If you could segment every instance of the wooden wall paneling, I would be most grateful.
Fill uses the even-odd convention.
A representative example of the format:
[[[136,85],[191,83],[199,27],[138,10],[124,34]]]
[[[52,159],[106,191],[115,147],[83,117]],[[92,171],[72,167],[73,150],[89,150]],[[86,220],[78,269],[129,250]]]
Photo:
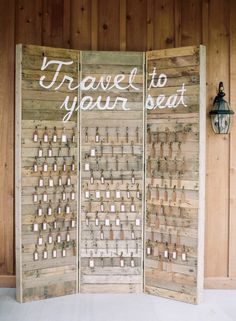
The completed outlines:
[[[115,1],[99,0],[98,3],[98,50],[120,50],[120,1]]]
[[[0,53],[1,57],[0,62],[1,73],[0,86],[0,133],[2,140],[0,146],[0,223],[0,286],[5,286],[8,281],[11,286],[12,284],[12,279],[11,275],[14,274],[14,218],[13,214],[14,210],[14,191],[13,187],[14,183],[14,25],[15,27],[14,12],[15,4],[13,0],[9,1],[5,0],[0,2],[0,25],[2,26],[0,29]]]
[[[175,108],[151,108],[147,110],[146,197],[146,229],[145,233],[146,253],[144,264],[145,290],[148,293],[193,303],[199,302],[203,285],[203,269],[201,265],[203,261],[204,190],[205,126],[205,51],[203,47],[186,47],[180,48],[160,50],[147,52],[147,69],[149,73],[147,79],[147,97],[152,96],[155,102],[159,95],[165,95],[162,106],[166,103],[171,95],[184,84],[186,90],[183,101],[186,106],[179,106]],[[157,74],[166,73],[167,81],[164,87],[150,87],[151,79],[151,71],[157,67]]]
[[[120,23],[119,21],[120,27],[120,50],[125,50],[126,48],[126,0],[120,0]]]
[[[175,29],[174,27],[175,35],[175,47],[180,47],[181,45],[181,0],[175,0],[174,4],[175,8],[174,6],[175,13],[174,18]]]
[[[49,1],[45,0],[43,2],[43,14],[42,29],[43,27],[42,34],[42,44],[46,46],[50,46],[68,48],[70,45],[70,0],[53,0]]]
[[[98,0],[90,0],[92,1],[91,6],[91,49],[93,50],[97,50],[98,48]]]
[[[236,197],[235,193],[236,187],[236,128],[236,122],[234,122],[231,130],[230,137],[230,170],[229,174],[230,184],[230,194],[229,223],[229,277],[236,277],[236,252],[235,248],[236,240],[236,219],[235,215],[236,209]],[[236,94],[235,90],[236,86],[236,63],[235,65],[236,50],[236,2],[231,0],[230,3],[230,101],[229,101],[233,110],[236,112]]]
[[[16,19],[15,30],[15,42],[18,43],[33,44],[42,45],[42,25],[43,5],[41,0],[32,1],[22,0],[16,0],[16,11],[15,15]]]
[[[127,10],[127,17],[126,15],[127,22],[126,33],[127,44],[126,48],[127,50],[138,51],[145,51],[146,49],[147,43],[146,38],[147,40],[147,1],[145,0],[127,0],[126,8]]]
[[[142,292],[142,223],[143,203],[142,199],[143,193],[142,187],[143,177],[143,77],[143,53],[105,52],[82,52],[82,72],[83,78],[88,75],[93,75],[99,81],[101,75],[110,75],[113,80],[116,74],[124,74],[121,86],[127,86],[129,74],[133,68],[137,67],[137,74],[133,83],[140,90],[136,91],[132,88],[119,91],[119,97],[129,99],[125,106],[131,110],[124,110],[118,98],[115,110],[103,110],[93,109],[81,111],[81,216],[81,292]],[[116,87],[103,91],[100,85],[97,91],[91,90],[83,92],[81,96],[90,95],[94,102],[101,97],[102,107],[106,102],[111,107],[115,103],[118,93]]]
[[[175,43],[174,36],[175,38],[175,34],[174,30],[175,26],[174,21],[175,9],[173,0],[156,0],[158,1],[154,1],[154,48],[152,49],[159,49],[170,48],[174,47]]]
[[[89,50],[91,47],[91,20],[92,22],[91,12],[92,8],[91,7],[91,0],[71,0],[71,4],[70,33],[70,38],[71,48],[75,49],[84,50]]]
[[[77,234],[77,224],[76,220],[77,212],[77,180],[78,174],[77,157],[78,139],[77,115],[74,113],[67,123],[62,121],[66,113],[64,109],[59,109],[67,95],[73,100],[78,93],[69,91],[65,83],[60,90],[55,90],[55,86],[59,84],[65,74],[72,77],[77,81],[79,53],[76,51],[43,47],[29,46],[17,47],[17,66],[16,133],[17,146],[16,179],[16,230],[17,242],[16,246],[17,264],[17,299],[22,302],[69,294],[77,292],[78,277]],[[48,60],[73,61],[70,65],[62,67],[56,83],[49,90],[40,86],[39,80],[40,76],[45,75],[44,85],[51,81],[57,66],[51,63],[44,71],[40,70],[43,60],[46,56]],[[33,141],[33,135],[36,130],[38,137],[37,141]],[[53,142],[52,135],[56,130],[57,140]],[[57,168],[53,170],[53,165],[56,161]],[[48,139],[43,139],[46,131]],[[67,139],[62,140],[63,132]],[[33,170],[36,161],[37,171]],[[42,155],[38,154],[42,146]],[[62,185],[59,184],[60,176],[62,180]],[[48,257],[43,257],[45,250]],[[53,256],[54,249],[58,255]],[[52,155],[48,154],[52,147]],[[51,235],[53,241],[48,241]],[[74,161],[75,168],[71,168]],[[72,192],[76,194],[72,199]],[[46,162],[47,169],[43,168]],[[50,186],[50,180],[54,181]],[[33,198],[36,193],[37,199]]]
[[[193,0],[187,1],[182,0],[181,3],[181,46],[198,45],[202,44],[201,43],[201,39],[202,34],[201,30],[202,26],[202,10],[201,1],[197,0]]]
[[[154,0],[147,0],[147,50],[153,50],[154,46]]]
[[[206,221],[205,242],[206,246],[205,259],[205,277],[227,277],[228,273],[228,251],[229,203],[228,199],[229,195],[229,135],[216,135],[213,133],[208,113],[212,108],[213,100],[217,93],[219,81],[223,81],[227,97],[229,100],[229,24],[228,13],[229,7],[225,5],[225,2],[221,0],[216,0],[209,3],[209,25],[208,58],[207,62],[208,68],[208,75],[207,80],[208,84],[207,93],[208,91],[207,102],[207,126],[206,171]]]

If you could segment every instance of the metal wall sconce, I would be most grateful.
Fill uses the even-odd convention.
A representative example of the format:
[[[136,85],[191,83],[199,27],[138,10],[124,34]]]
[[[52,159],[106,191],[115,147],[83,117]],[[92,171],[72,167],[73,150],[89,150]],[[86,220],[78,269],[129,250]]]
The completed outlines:
[[[227,101],[223,98],[225,95],[224,91],[223,82],[219,82],[219,90],[217,95],[214,100],[213,107],[209,114],[210,114],[213,131],[217,134],[227,134],[229,133],[232,122],[232,117],[234,113],[230,108],[230,107]]]

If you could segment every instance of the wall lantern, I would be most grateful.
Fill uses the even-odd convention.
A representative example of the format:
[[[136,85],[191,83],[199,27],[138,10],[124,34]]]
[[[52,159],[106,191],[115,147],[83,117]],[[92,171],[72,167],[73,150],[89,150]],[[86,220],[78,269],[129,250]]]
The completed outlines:
[[[213,107],[209,114],[210,114],[212,126],[213,129],[216,134],[227,134],[229,133],[232,122],[232,117],[234,113],[230,108],[230,107],[227,101],[223,98],[225,95],[224,91],[223,82],[219,82],[219,90],[217,95],[214,100]]]

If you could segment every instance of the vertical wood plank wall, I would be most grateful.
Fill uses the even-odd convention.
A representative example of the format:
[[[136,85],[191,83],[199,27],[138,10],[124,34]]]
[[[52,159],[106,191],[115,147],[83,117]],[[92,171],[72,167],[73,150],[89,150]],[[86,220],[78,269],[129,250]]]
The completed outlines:
[[[207,113],[211,108],[212,103],[219,81],[224,81],[227,97],[235,111],[236,99],[235,93],[236,83],[236,72],[235,68],[236,50],[236,14],[235,1],[213,0],[89,0],[37,0],[33,1],[21,0],[1,0],[0,5],[0,68],[1,72],[0,85],[0,229],[0,286],[15,286],[14,272],[14,176],[14,56],[16,43],[33,44],[85,50],[133,50],[137,51],[168,48],[190,45],[197,45],[201,43],[207,46]],[[236,287],[236,218],[235,214],[236,206],[235,184],[236,174],[236,121],[230,135],[217,136],[213,134],[208,117],[207,119],[206,211],[205,264],[205,283],[207,287]]]

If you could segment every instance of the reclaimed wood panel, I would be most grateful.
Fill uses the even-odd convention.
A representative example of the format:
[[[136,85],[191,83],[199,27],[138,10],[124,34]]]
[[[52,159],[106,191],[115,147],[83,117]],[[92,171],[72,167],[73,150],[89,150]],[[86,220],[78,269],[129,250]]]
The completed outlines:
[[[144,290],[148,293],[193,303],[199,303],[203,286],[203,247],[205,187],[205,103],[205,47],[186,47],[182,49],[170,49],[148,52],[146,61],[148,73],[146,83],[147,100],[146,104],[147,112],[147,122],[146,137],[147,141],[146,152],[146,214],[145,237],[144,282]],[[168,71],[175,70],[189,64],[190,51],[192,55],[192,65],[195,65],[199,75],[198,81],[192,86],[185,86],[184,80],[181,76],[174,78],[175,87],[165,87],[169,80],[165,73],[165,68],[161,75],[158,69],[168,65]],[[196,92],[198,109],[194,113],[186,99],[189,90],[190,95]],[[195,216],[188,219],[188,224],[182,214],[188,209],[194,209]],[[188,171],[185,163],[190,163],[196,169]],[[174,110],[179,108],[178,104],[183,106],[180,113],[176,114]],[[196,140],[192,140],[192,131],[197,134]],[[180,98],[178,88],[184,89]],[[177,266],[178,270],[178,278],[174,273]],[[193,171],[195,173],[194,182],[192,175]],[[189,271],[193,272],[190,279]],[[161,177],[157,181],[156,177]]]
[[[85,75],[94,74],[99,80],[99,75],[107,80],[109,74],[113,85],[114,77],[119,74],[126,80],[133,68],[137,69],[138,84],[134,76],[133,87],[130,86],[130,82],[121,84],[123,89],[112,88],[102,90],[102,85],[97,91],[91,90],[86,91],[86,95],[91,97],[94,103],[101,98],[100,106],[109,105],[110,109],[100,110],[96,108],[81,111],[81,222],[80,233],[81,237],[80,280],[82,292],[142,292],[142,256],[143,190],[143,154],[144,150],[143,127],[143,101],[144,93],[143,84],[144,78],[143,69],[144,53],[96,52],[84,52],[82,54],[82,79]],[[133,102],[125,105],[115,102],[118,96]]]
[[[52,81],[58,64],[56,61],[73,64],[78,73],[79,51],[56,50],[44,47],[26,46],[18,45],[16,56],[17,61],[16,70],[16,189],[16,254],[17,300],[23,302],[69,294],[78,292],[78,256],[77,252],[78,246],[77,232],[78,168],[78,142],[79,134],[77,118],[77,113],[72,116],[68,122],[62,122],[63,116],[57,113],[63,101],[62,95],[58,99],[57,104],[48,104],[46,113],[41,108],[42,100],[53,101],[55,94],[55,87],[60,85],[57,81],[53,86]],[[25,70],[36,70],[43,71],[40,84],[37,78],[30,81],[24,78]],[[33,114],[29,108],[25,109],[23,102],[29,100],[38,100],[38,105],[33,110]],[[43,70],[42,67],[44,58],[46,63],[55,60],[47,66],[52,72],[48,74],[47,67]],[[64,71],[69,77],[74,68],[67,68],[63,64]],[[68,88],[63,88],[64,100],[70,92]],[[77,89],[69,98],[77,97]],[[46,88],[42,86],[51,86]]]

